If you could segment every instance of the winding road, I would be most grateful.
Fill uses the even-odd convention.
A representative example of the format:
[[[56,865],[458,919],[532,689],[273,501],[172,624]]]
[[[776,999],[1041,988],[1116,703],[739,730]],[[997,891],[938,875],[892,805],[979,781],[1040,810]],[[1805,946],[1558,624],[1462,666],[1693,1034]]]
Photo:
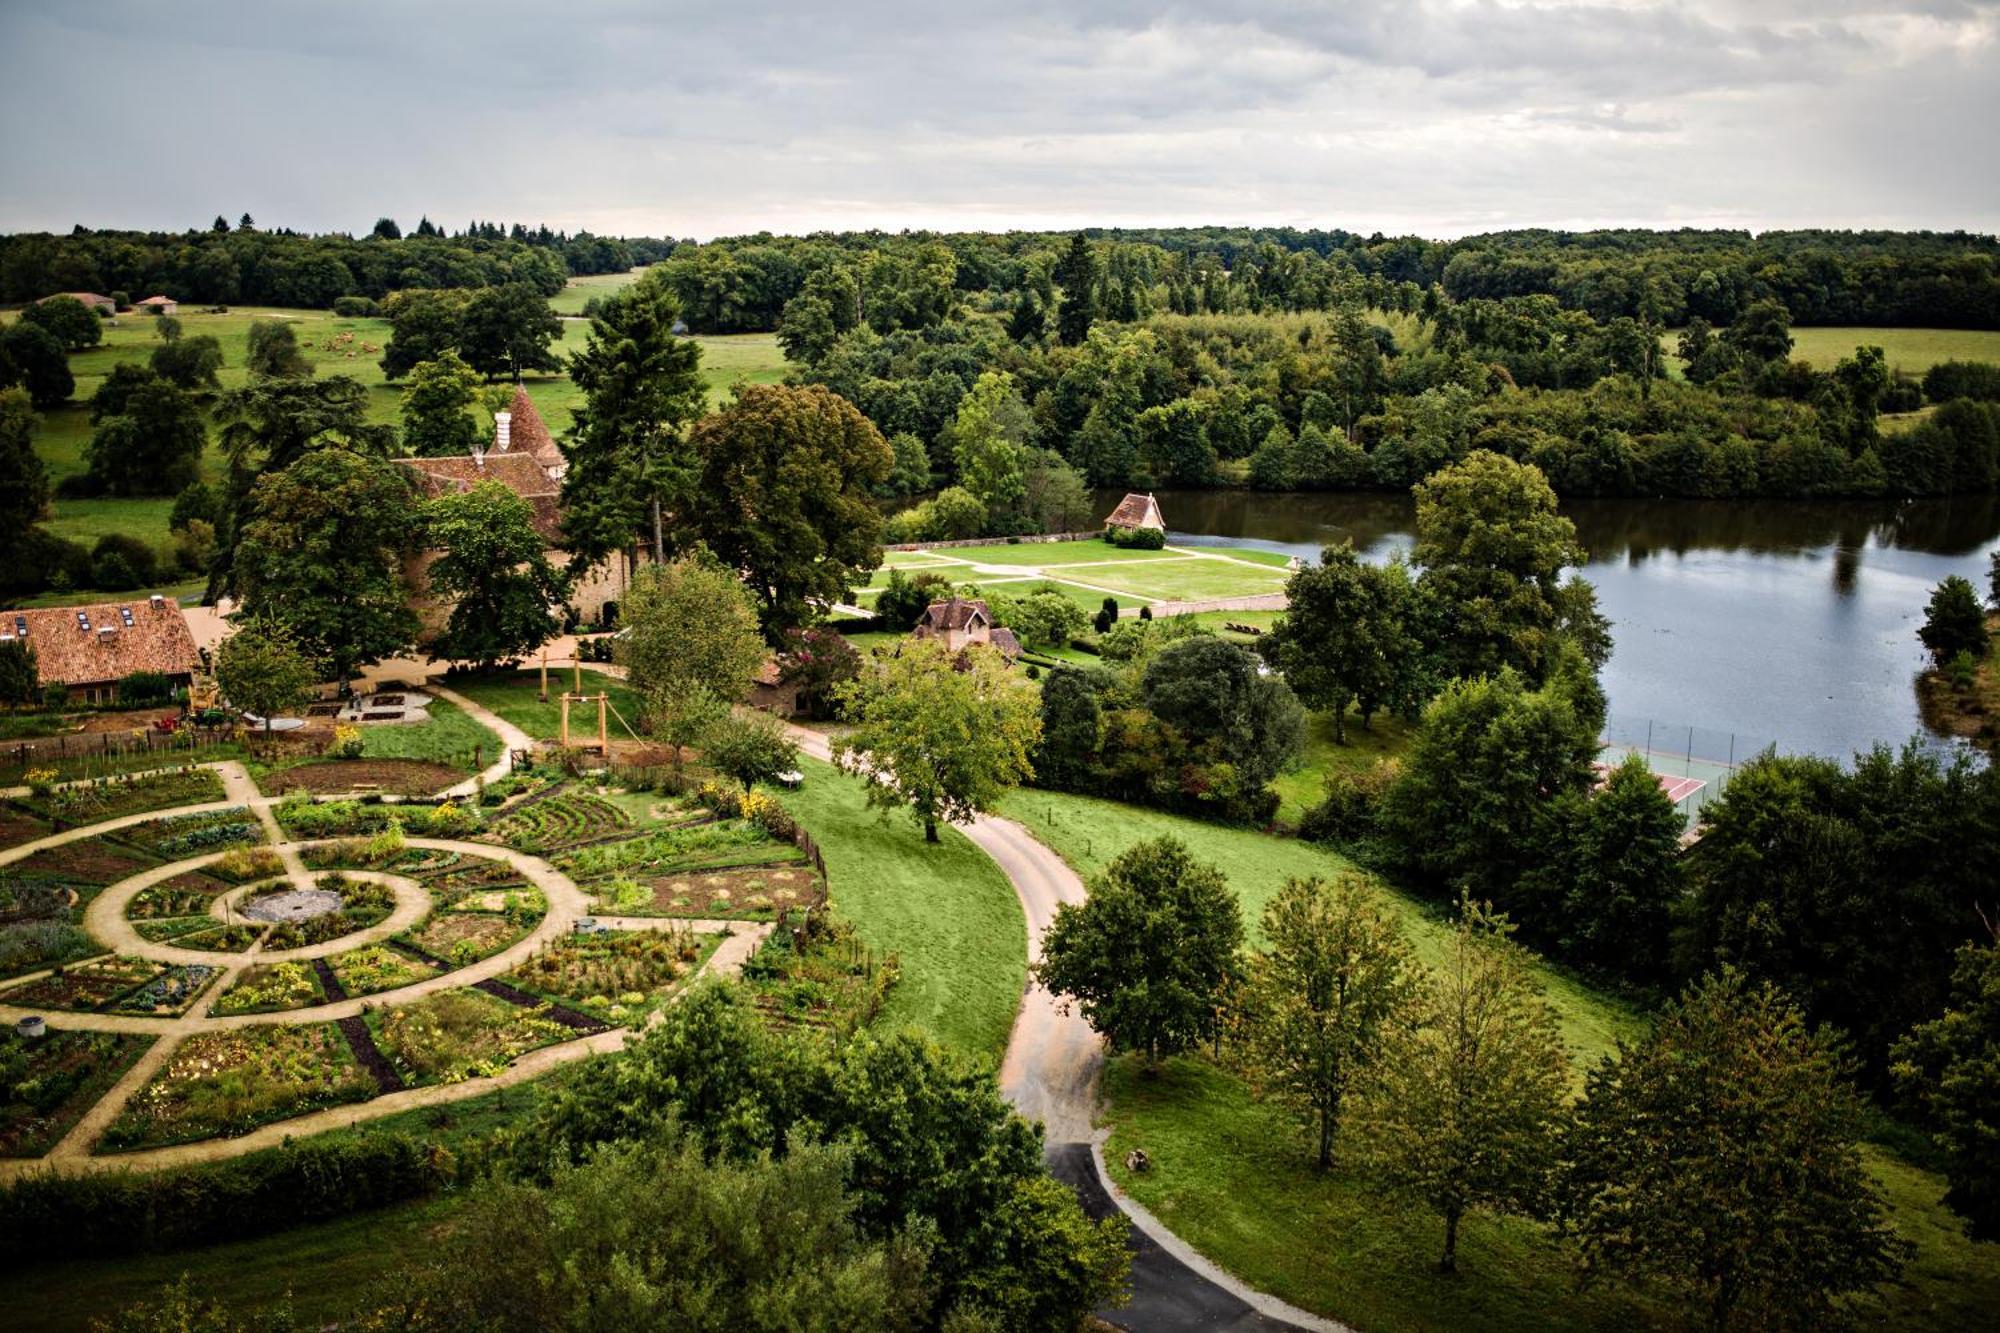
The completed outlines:
[[[1097,1313],[1108,1324],[1145,1333],[1230,1333],[1292,1329],[1347,1333],[1346,1326],[1305,1312],[1245,1285],[1193,1251],[1145,1209],[1119,1191],[1104,1170],[1095,1120],[1097,1086],[1103,1065],[1103,1042],[1078,1013],[1066,1011],[1049,991],[1031,982],[1023,998],[1000,1070],[1001,1091],[1023,1116],[1043,1123],[1046,1159],[1051,1173],[1075,1189],[1092,1217],[1123,1211],[1133,1223],[1129,1302]],[[1041,937],[1062,903],[1081,903],[1087,894],[1083,882],[1066,862],[1015,822],[983,814],[962,829],[998,865],[1013,885],[1027,919],[1029,963],[1039,960]],[[806,754],[831,763],[829,738],[804,727],[788,730]]]

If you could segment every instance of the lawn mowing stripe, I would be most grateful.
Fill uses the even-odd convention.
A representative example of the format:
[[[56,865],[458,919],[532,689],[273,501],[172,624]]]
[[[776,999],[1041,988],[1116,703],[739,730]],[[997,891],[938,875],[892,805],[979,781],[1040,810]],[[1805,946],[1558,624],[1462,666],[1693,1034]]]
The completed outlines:
[[[386,1094],[403,1090],[405,1086],[400,1076],[375,1043],[364,1017],[356,1015],[336,1020],[336,1025],[346,1040],[353,1055],[361,1068],[375,1079],[380,1093]]]
[[[609,1030],[609,1025],[601,1020],[554,1002],[534,995],[496,979],[490,979],[472,983],[474,988],[518,1007],[533,1009],[547,1008],[552,1020],[579,1033],[593,1034]]]

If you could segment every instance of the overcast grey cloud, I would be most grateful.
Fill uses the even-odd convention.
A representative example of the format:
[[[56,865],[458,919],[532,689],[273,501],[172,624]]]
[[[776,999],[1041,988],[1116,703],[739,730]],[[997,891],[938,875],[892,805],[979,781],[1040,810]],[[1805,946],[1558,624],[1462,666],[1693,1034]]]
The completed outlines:
[[[629,234],[704,236],[754,230],[1223,222],[1331,226],[1443,236],[1520,225],[1894,226],[1993,230],[2000,221],[2000,0],[1695,0],[1691,3],[1415,0],[1010,3],[682,4],[587,0],[555,4],[134,0],[0,0],[0,112],[5,118],[0,228],[200,225],[218,212],[311,230],[364,230],[375,218],[494,219]]]

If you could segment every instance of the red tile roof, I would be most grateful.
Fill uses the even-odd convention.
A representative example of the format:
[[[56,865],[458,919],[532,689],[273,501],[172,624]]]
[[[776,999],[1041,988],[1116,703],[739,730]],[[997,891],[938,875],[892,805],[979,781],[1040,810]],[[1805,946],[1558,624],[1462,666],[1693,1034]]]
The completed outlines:
[[[139,306],[158,304],[178,304],[177,299],[164,295],[153,295],[135,303]]]
[[[534,459],[546,468],[560,468],[565,460],[546,425],[522,385],[516,385],[510,407],[511,419],[509,453],[525,455]]]
[[[421,457],[396,460],[415,474],[414,480],[419,491],[425,498],[466,491],[482,481],[497,480],[530,502],[534,509],[536,530],[552,543],[556,541],[560,528],[557,483],[550,480],[540,464],[526,454],[511,451],[506,453],[488,452],[482,457],[469,456]]]
[[[0,612],[0,639],[20,637],[25,627],[27,643],[34,649],[40,678],[44,684],[78,685],[116,681],[135,672],[150,671],[171,675],[194,672],[200,665],[198,648],[179,605],[170,599],[130,601]]]
[[[984,600],[952,598],[947,600],[932,603],[924,614],[920,626],[934,631],[961,630],[970,627],[975,614],[990,625],[992,616]]]
[[[1157,503],[1151,494],[1128,493],[1104,521],[1104,526],[1132,529],[1146,527],[1164,529],[1164,521]]]

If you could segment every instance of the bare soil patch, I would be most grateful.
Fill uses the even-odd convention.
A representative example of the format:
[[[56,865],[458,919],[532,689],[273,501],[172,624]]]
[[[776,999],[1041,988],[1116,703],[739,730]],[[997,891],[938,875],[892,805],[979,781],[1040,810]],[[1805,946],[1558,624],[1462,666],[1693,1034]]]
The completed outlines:
[[[412,797],[432,795],[463,780],[463,774],[443,765],[416,760],[388,759],[352,759],[305,764],[265,778],[260,785],[273,794],[299,788],[319,795],[368,788]]]

